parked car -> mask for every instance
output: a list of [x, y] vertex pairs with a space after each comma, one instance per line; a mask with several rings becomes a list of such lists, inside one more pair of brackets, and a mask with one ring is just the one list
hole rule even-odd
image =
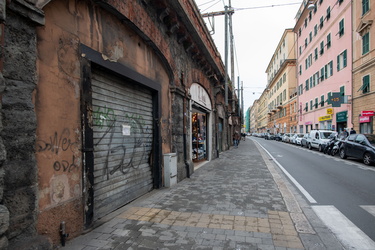
[[285, 142], [289, 143], [290, 141], [290, 137], [294, 134], [286, 133], [285, 133], [283, 137], [282, 141]]
[[351, 134], [344, 140], [340, 148], [340, 156], [343, 160], [348, 157], [351, 157], [363, 160], [364, 164], [370, 165], [375, 163], [375, 134]]
[[274, 140], [275, 139], [275, 135], [272, 133], [265, 133], [265, 137], [263, 137], [267, 140]]
[[310, 141], [308, 145], [309, 150], [310, 149], [315, 148], [319, 150], [321, 152], [323, 152], [324, 148], [329, 141], [329, 136], [336, 131], [324, 130], [311, 130], [310, 133]]
[[275, 140], [278, 141], [282, 141], [282, 140], [284, 133], [279, 133], [275, 135]]
[[296, 135], [295, 133], [292, 137], [291, 141], [292, 143], [297, 145], [301, 145], [301, 141], [304, 135], [305, 134], [298, 133]]
[[301, 140], [301, 145], [302, 147], [306, 147], [307, 149], [309, 142], [310, 144], [310, 133], [306, 133], [306, 135], [305, 133]]

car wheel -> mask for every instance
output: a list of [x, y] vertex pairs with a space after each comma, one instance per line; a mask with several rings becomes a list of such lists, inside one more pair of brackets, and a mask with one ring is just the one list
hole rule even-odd
[[363, 161], [365, 165], [370, 165], [372, 162], [371, 155], [369, 153], [365, 153], [363, 157]]
[[344, 148], [341, 148], [340, 151], [340, 158], [345, 159], [348, 157], [346, 156]]
[[308, 145], [308, 149], [312, 150], [312, 147], [310, 142]]
[[323, 150], [323, 149], [322, 145], [319, 145], [319, 152], [322, 152]]

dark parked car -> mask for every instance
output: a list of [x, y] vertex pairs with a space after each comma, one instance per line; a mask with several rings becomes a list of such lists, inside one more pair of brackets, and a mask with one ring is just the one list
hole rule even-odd
[[284, 133], [279, 133], [275, 135], [275, 140], [278, 141], [282, 141], [283, 139]]
[[267, 140], [274, 140], [275, 139], [275, 135], [272, 133], [265, 133], [265, 137], [263, 137]]
[[363, 160], [364, 164], [369, 165], [374, 164], [375, 156], [375, 135], [371, 134], [350, 134], [345, 140], [342, 144], [340, 148], [340, 157], [343, 159], [350, 157], [361, 159]]
[[282, 141], [282, 139], [284, 135], [284, 133], [279, 133], [275, 135], [275, 140], [278, 141]]

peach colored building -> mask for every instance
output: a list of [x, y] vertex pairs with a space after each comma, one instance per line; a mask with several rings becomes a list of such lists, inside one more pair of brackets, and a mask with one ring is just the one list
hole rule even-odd
[[267, 132], [267, 125], [268, 121], [267, 114], [268, 107], [267, 109], [268, 98], [267, 91], [265, 90], [260, 97], [258, 102], [257, 117], [257, 132], [259, 133], [263, 133]]
[[259, 99], [255, 100], [253, 104], [250, 108], [250, 133], [254, 133], [257, 132], [257, 127], [258, 125], [257, 121], [258, 115], [257, 110], [258, 112]]
[[290, 132], [294, 133], [296, 129], [296, 122], [291, 123], [291, 111], [294, 111], [290, 107], [292, 99], [296, 99], [296, 89], [297, 85], [296, 78], [296, 60], [294, 47], [295, 41], [295, 35], [292, 29], [286, 29], [283, 34], [266, 70], [268, 82], [267, 88], [268, 106], [267, 117], [268, 119], [267, 130], [272, 133], [276, 133], [283, 132], [283, 133]]
[[374, 8], [375, 4], [374, 0], [368, 1], [353, 1], [353, 82], [353, 97], [352, 101], [353, 105], [353, 118], [354, 129], [359, 133], [374, 133], [375, 127], [374, 121], [375, 103], [375, 24], [373, 23], [375, 18], [375, 12]]
[[[298, 103], [299, 107], [298, 124], [299, 122], [299, 132], [307, 132], [313, 129], [324, 129], [340, 131], [346, 128], [353, 127], [351, 99], [352, 93], [352, 27], [351, 14], [352, 8], [351, 1], [325, 1], [319, 0], [313, 1], [315, 5], [315, 9], [308, 10], [308, 1], [304, 0], [296, 16], [296, 24], [293, 31], [297, 34], [297, 41], [296, 45], [297, 55]], [[336, 102], [331, 101], [340, 101], [340, 105]]]

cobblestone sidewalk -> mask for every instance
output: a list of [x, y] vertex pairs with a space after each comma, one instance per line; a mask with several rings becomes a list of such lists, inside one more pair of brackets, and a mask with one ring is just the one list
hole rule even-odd
[[[340, 244], [323, 228], [319, 228], [321, 234], [324, 234], [330, 247], [322, 241], [320, 234], [315, 232], [295, 200], [282, 178], [267, 159], [266, 155], [256, 146], [254, 142], [249, 139], [241, 142], [240, 147], [221, 153], [220, 158], [209, 162], [194, 172], [190, 179], [185, 179], [173, 187], [168, 189], [155, 190], [149, 194], [129, 204], [120, 210], [110, 220], [88, 233], [68, 242], [66, 249], [88, 250], [95, 249], [274, 249], [340, 249]], [[314, 221], [313, 225], [320, 225], [318, 221]]]

